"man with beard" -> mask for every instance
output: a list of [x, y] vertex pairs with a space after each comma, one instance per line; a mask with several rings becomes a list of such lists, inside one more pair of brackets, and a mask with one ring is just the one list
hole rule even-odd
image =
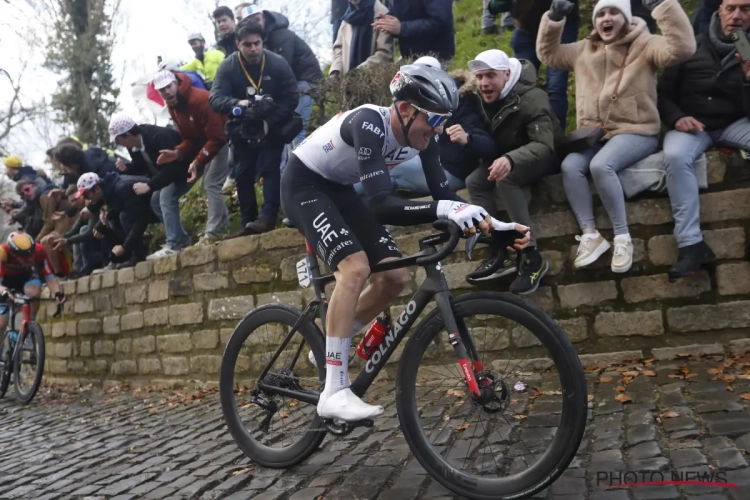
[[[296, 80], [293, 72], [284, 58], [264, 48], [263, 39], [264, 29], [256, 23], [243, 21], [237, 35], [238, 53], [226, 58], [219, 67], [209, 98], [210, 106], [215, 112], [227, 115], [236, 107], [244, 109], [251, 108], [260, 115], [254, 117], [263, 121], [259, 141], [253, 143], [237, 135], [229, 137], [233, 144], [238, 164], [235, 169], [238, 196], [241, 212], [243, 230], [237, 235], [262, 233], [272, 230], [275, 226], [280, 204], [280, 162], [285, 142], [268, 131], [274, 132], [290, 123], [299, 100]], [[254, 186], [257, 177], [263, 177], [263, 206], [259, 218]], [[273, 102], [269, 107], [268, 97], [272, 98]]]
[[674, 234], [679, 251], [678, 261], [667, 271], [671, 280], [695, 274], [702, 266], [715, 260], [715, 255], [703, 239], [700, 227], [699, 190], [693, 166], [693, 161], [705, 151], [715, 146], [750, 150], [750, 61], [742, 61], [729, 35], [736, 30], [750, 31], [750, 0], [723, 0], [718, 12], [713, 14], [708, 32], [696, 36], [696, 53], [683, 63], [666, 69], [658, 83], [658, 105], [661, 121], [671, 129], [665, 134], [663, 146], [668, 190], [675, 222]]
[[286, 60], [295, 75], [300, 96], [298, 105], [295, 111], [303, 118], [303, 129], [293, 142], [291, 146], [295, 147], [304, 140], [307, 123], [310, 117], [314, 103], [309, 91], [315, 83], [323, 77], [319, 62], [312, 50], [306, 42], [289, 28], [289, 21], [287, 17], [279, 13], [261, 9], [260, 7], [254, 5], [246, 8], [243, 12], [243, 22], [256, 22], [265, 30], [264, 39], [264, 48], [281, 56]]
[[214, 112], [209, 105], [209, 93], [204, 90], [193, 88], [187, 76], [166, 71], [161, 71], [154, 80], [154, 86], [164, 100], [182, 138], [182, 142], [172, 150], [162, 152], [157, 162], [193, 157], [189, 167], [188, 184], [203, 176], [203, 188], [208, 200], [208, 218], [203, 242], [212, 242], [218, 240], [229, 227], [229, 217], [222, 191], [222, 185], [229, 173], [227, 140], [224, 130], [224, 125], [227, 120], [226, 116]]
[[211, 50], [206, 50], [206, 41], [200, 33], [194, 33], [189, 36], [188, 41], [197, 58], [179, 68], [182, 71], [199, 72], [204, 76], [206, 84], [210, 90], [210, 85], [214, 79], [216, 71], [224, 58], [224, 52], [215, 49]]

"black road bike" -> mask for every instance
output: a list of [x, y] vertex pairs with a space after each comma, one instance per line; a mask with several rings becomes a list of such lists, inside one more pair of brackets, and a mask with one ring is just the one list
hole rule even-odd
[[[426, 275], [418, 290], [396, 318], [376, 352], [368, 359], [350, 389], [362, 398], [427, 306], [435, 303], [412, 332], [399, 357], [395, 395], [399, 424], [411, 451], [430, 476], [453, 492], [474, 499], [526, 498], [550, 485], [569, 465], [579, 448], [587, 421], [587, 387], [578, 355], [561, 327], [539, 307], [514, 295], [487, 291], [468, 293], [455, 297], [451, 294], [440, 263], [455, 249], [463, 232], [450, 221], [437, 221], [433, 226], [441, 232], [420, 239], [420, 253], [372, 267], [372, 273], [412, 266], [423, 266]], [[303, 461], [319, 448], [326, 436], [343, 437], [361, 426], [372, 427], [372, 420], [344, 423], [320, 418], [315, 410], [325, 379], [325, 337], [321, 329], [325, 324], [327, 308], [325, 285], [334, 281], [333, 275], [321, 276], [315, 251], [307, 242], [307, 257], [298, 264], [298, 276], [301, 286], [313, 285], [314, 297], [303, 311], [280, 302], [257, 307], [241, 320], [227, 343], [220, 371], [220, 395], [224, 417], [231, 435], [245, 455], [263, 466], [286, 469]], [[525, 360], [506, 354], [511, 346], [524, 346]], [[492, 233], [507, 245], [518, 233]], [[466, 252], [470, 256], [478, 237], [467, 239]], [[309, 349], [314, 354], [315, 366], [306, 359]]]
[[[36, 322], [31, 320], [31, 304], [36, 301], [44, 301], [45, 299], [28, 297], [18, 292], [10, 291], [11, 296], [6, 298], [9, 309], [9, 322], [0, 349], [0, 398], [5, 397], [12, 375], [14, 382], [17, 399], [24, 404], [29, 403], [35, 396], [41, 384], [44, 369], [45, 355], [45, 345], [44, 336], [41, 326]], [[15, 329], [16, 319], [20, 309], [22, 316], [21, 328]], [[62, 309], [62, 304], [58, 304], [54, 317], [58, 317]]]

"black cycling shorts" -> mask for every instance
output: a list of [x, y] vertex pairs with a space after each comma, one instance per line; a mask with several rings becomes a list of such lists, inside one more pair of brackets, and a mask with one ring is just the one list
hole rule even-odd
[[303, 234], [322, 260], [333, 272], [343, 259], [357, 252], [364, 251], [371, 267], [387, 258], [398, 258], [402, 256], [392, 237], [367, 206], [365, 200], [357, 194], [352, 186], [339, 184], [328, 180], [308, 168], [294, 154], [290, 154], [281, 182], [281, 202], [284, 213]]

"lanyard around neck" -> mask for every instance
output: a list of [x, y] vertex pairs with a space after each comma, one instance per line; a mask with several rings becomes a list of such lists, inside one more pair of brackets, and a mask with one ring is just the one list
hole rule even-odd
[[266, 58], [265, 57], [265, 53], [263, 54], [262, 59], [261, 68], [259, 77], [259, 81], [258, 85], [250, 75], [244, 65], [240, 51], [237, 52], [240, 64], [246, 77], [249, 81], [254, 89], [257, 91], [259, 91], [264, 71]]

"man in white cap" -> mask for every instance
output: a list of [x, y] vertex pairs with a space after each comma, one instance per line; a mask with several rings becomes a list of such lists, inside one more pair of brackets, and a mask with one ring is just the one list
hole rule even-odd
[[[481, 53], [467, 64], [476, 79], [478, 89], [475, 93], [475, 101], [489, 121], [498, 156], [488, 169], [478, 168], [466, 180], [472, 202], [484, 208], [495, 217], [499, 216], [494, 194], [500, 195], [511, 219], [527, 226], [531, 226], [528, 203], [522, 187], [538, 182], [543, 176], [554, 173], [560, 166], [554, 145], [563, 138], [563, 133], [554, 114], [547, 94], [536, 85], [537, 77], [536, 70], [531, 62], [508, 57], [503, 51], [492, 49]], [[512, 293], [527, 294], [535, 291], [549, 267], [537, 248], [532, 226], [530, 245], [524, 251], [520, 269], [516, 269], [515, 261], [495, 258], [505, 249], [497, 248], [494, 257], [482, 263], [478, 269], [466, 277], [475, 281], [494, 279], [514, 272], [518, 274], [509, 289]]]
[[210, 86], [214, 79], [216, 71], [225, 57], [222, 51], [214, 49], [206, 50], [206, 43], [201, 33], [194, 33], [188, 36], [188, 42], [195, 54], [196, 58], [179, 68], [182, 71], [199, 72], [204, 76], [206, 85], [209, 91]]
[[182, 225], [180, 219], [179, 198], [189, 190], [190, 186], [187, 182], [190, 159], [182, 156], [177, 149], [183, 141], [179, 133], [174, 129], [147, 124], [136, 124], [132, 117], [124, 113], [117, 113], [110, 119], [109, 132], [112, 142], [129, 150], [132, 161], [127, 167], [127, 174], [147, 177], [151, 178], [137, 182], [132, 186], [135, 194], [151, 200], [151, 209], [165, 225], [166, 241], [164, 248], [147, 257], [152, 260], [178, 253], [191, 244], [191, 238]]

